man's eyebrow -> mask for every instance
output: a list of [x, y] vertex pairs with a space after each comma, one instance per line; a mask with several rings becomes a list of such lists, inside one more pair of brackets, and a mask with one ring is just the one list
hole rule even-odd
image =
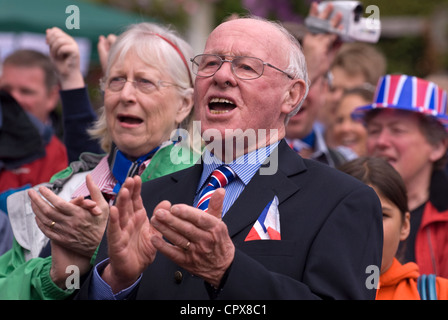
[[213, 54], [222, 57], [232, 57], [247, 56], [252, 57], [253, 55], [246, 53], [240, 52], [224, 53], [220, 51], [211, 51], [209, 52], [204, 52], [204, 54]]

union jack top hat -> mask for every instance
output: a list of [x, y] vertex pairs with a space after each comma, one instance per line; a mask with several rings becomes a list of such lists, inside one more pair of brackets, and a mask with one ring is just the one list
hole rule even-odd
[[372, 104], [360, 107], [354, 110], [352, 114], [353, 118], [362, 118], [366, 112], [373, 109], [386, 108], [391, 108], [412, 111], [432, 116], [439, 120], [448, 131], [448, 117], [446, 113], [447, 109], [447, 92], [438, 87], [435, 83], [424, 80], [418, 77], [398, 74], [399, 75], [386, 75], [379, 79]]

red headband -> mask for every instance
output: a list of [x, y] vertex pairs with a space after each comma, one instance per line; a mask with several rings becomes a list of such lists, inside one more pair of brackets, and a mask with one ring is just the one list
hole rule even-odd
[[165, 41], [169, 44], [174, 48], [181, 58], [187, 70], [188, 75], [190, 80], [191, 87], [193, 87], [193, 82], [191, 76], [190, 70], [189, 69], [188, 64], [183, 54], [177, 46], [171, 41], [165, 37], [157, 33], [152, 33], [155, 35], [159, 37]]

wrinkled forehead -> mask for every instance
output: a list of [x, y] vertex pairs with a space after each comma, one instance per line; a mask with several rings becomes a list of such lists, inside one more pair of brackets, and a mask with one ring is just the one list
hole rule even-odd
[[284, 34], [274, 26], [267, 22], [260, 20], [246, 18], [244, 19], [238, 19], [225, 22], [215, 28], [208, 38], [205, 47], [204, 53], [208, 53], [228, 55], [250, 56], [259, 58], [270, 63], [278, 63], [283, 64], [287, 62], [287, 53], [288, 41]]
[[168, 69], [167, 58], [173, 53], [167, 50], [167, 45], [163, 40], [153, 36], [146, 36], [138, 41], [130, 36], [126, 38], [121, 38], [117, 41], [109, 52], [108, 63], [106, 73], [106, 77], [109, 76], [110, 70], [122, 67], [126, 62], [133, 61], [140, 61], [149, 67], [160, 71]]

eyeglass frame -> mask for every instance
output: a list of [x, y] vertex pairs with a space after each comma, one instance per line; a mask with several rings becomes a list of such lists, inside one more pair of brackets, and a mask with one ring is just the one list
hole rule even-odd
[[149, 80], [146, 80], [151, 82], [154, 84], [155, 90], [153, 90], [146, 92], [138, 87], [139, 80], [145, 80], [147, 79], [128, 80], [127, 78], [123, 77], [112, 77], [112, 79], [114, 78], [125, 79], [122, 83], [122, 87], [119, 89], [115, 90], [110, 88], [111, 81], [108, 79], [100, 79], [100, 86], [104, 92], [105, 87], [113, 92], [120, 92], [124, 87], [127, 82], [128, 82], [132, 83], [133, 87], [139, 91], [145, 94], [149, 94], [157, 90], [158, 91], [162, 87], [168, 87], [173, 86], [178, 87], [182, 89], [187, 89], [177, 84], [167, 81], [163, 80], [159, 80], [155, 82], [155, 83]]
[[[192, 72], [197, 76], [203, 78], [213, 77], [216, 73], [222, 66], [224, 62], [230, 62], [231, 66], [232, 73], [238, 78], [244, 80], [254, 80], [260, 78], [264, 73], [264, 65], [268, 66], [286, 75], [289, 79], [294, 80], [294, 77], [293, 77], [283, 70], [267, 62], [265, 62], [261, 59], [256, 57], [244, 56], [219, 55], [215, 54], [199, 54], [194, 57], [190, 59], [192, 66]], [[234, 68], [233, 62], [236, 58], [249, 58], [258, 60], [262, 62], [263, 68], [259, 76], [252, 78], [246, 79], [239, 76], [235, 73]], [[205, 76], [200, 75], [194, 71], [195, 69], [194, 65], [198, 66], [200, 65], [193, 61], [197, 58], [204, 56], [214, 56], [220, 59], [221, 63], [219, 66], [212, 74]], [[232, 60], [224, 59], [223, 60], [222, 56], [228, 57], [232, 57]]]

